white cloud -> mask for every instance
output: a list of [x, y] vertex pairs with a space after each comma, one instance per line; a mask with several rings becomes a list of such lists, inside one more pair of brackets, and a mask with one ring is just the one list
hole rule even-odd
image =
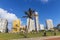
[[9, 12], [8, 11], [1, 8], [0, 9], [0, 18], [4, 18], [8, 20], [9, 21], [13, 21], [14, 20], [19, 18], [14, 14]]
[[18, 17], [13, 13], [11, 13], [4, 9], [0, 8], [0, 18], [4, 18], [8, 20], [9, 24], [8, 25], [9, 30], [11, 30], [12, 26], [12, 21], [18, 19]]
[[46, 3], [50, 0], [41, 0], [41, 2]]

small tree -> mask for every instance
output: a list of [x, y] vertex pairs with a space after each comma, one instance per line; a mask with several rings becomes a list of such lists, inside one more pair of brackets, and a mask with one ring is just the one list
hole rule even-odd
[[[8, 33], [9, 29], [8, 31], [8, 27], [7, 27], [6, 28], [6, 33]], [[7, 26], [9, 26], [8, 25], [8, 21], [6, 25]]]
[[45, 29], [43, 37], [44, 36], [46, 36], [46, 31]]
[[60, 24], [58, 24], [57, 27], [58, 31], [60, 31]]
[[6, 33], [8, 33], [8, 27], [6, 30]]
[[54, 36], [56, 36], [56, 29], [54, 27]]

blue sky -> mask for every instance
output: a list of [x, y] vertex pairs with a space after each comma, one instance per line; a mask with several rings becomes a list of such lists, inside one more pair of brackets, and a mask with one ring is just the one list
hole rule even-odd
[[[19, 18], [22, 20], [23, 24], [26, 24], [26, 18], [20, 18], [26, 14], [23, 13], [28, 10], [29, 8], [31, 8], [35, 10], [39, 13], [39, 23], [46, 25], [46, 22], [45, 21], [46, 21], [46, 19], [52, 19], [53, 20], [54, 26], [55, 26], [60, 23], [60, 0], [0, 0], [0, 9], [3, 9], [4, 11], [7, 11], [6, 13], [9, 13], [9, 16], [10, 14], [12, 15], [13, 14], [14, 16], [12, 16], [12, 17], [16, 17], [16, 19]], [[1, 14], [0, 14], [1, 15]], [[11, 18], [11, 17], [10, 18]], [[13, 19], [13, 18], [12, 19]]]

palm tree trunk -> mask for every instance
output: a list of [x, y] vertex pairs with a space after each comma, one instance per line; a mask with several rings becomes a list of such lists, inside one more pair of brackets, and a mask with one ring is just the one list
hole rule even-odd
[[35, 31], [37, 32], [36, 20], [35, 21]]

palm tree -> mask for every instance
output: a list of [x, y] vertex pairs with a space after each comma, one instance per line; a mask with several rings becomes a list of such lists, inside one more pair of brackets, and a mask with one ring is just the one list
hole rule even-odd
[[[33, 12], [34, 12], [30, 7], [28, 11], [25, 11], [25, 16], [22, 17], [25, 18], [29, 18], [28, 28], [29, 30], [30, 23], [30, 19], [33, 19]], [[24, 36], [26, 39], [27, 35], [27, 33], [28, 31], [26, 26], [26, 31]]]
[[30, 19], [33, 19], [33, 12], [34, 12], [30, 7], [29, 10], [24, 13], [27, 15], [22, 17], [25, 18], [29, 18], [28, 28], [29, 30], [30, 23]]

